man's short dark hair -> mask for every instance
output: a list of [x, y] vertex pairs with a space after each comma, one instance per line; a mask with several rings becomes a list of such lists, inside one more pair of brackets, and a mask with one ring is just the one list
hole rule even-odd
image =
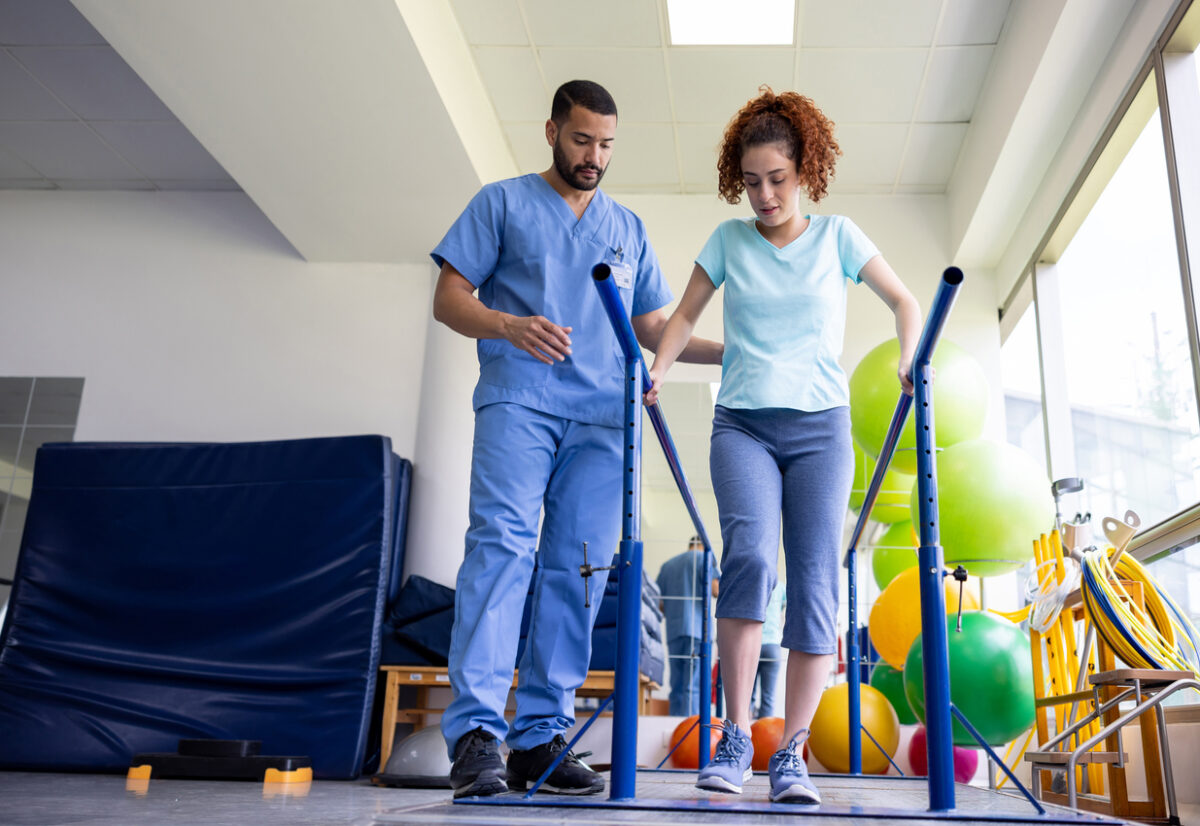
[[574, 105], [581, 106], [599, 115], [617, 115], [617, 108], [614, 100], [608, 91], [597, 83], [585, 80], [572, 80], [561, 85], [554, 94], [551, 113], [551, 120], [560, 125], [567, 120]]

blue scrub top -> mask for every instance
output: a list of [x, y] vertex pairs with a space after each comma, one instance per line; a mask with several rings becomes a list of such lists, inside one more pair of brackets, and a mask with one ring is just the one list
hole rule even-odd
[[[668, 639], [683, 637], [702, 638], [703, 599], [705, 591], [704, 560], [706, 554], [701, 550], [689, 550], [675, 556], [663, 563], [656, 580], [663, 599], [662, 611], [666, 622]], [[714, 556], [710, 570], [711, 579], [719, 579], [719, 572]]]
[[478, 289], [479, 298], [487, 307], [519, 316], [541, 315], [559, 326], [571, 327], [572, 356], [548, 366], [502, 339], [481, 339], [476, 343], [481, 374], [473, 398], [474, 410], [496, 402], [508, 402], [583, 423], [615, 427], [622, 425], [624, 357], [590, 276], [592, 268], [601, 261], [612, 265], [625, 308], [633, 317], [664, 307], [673, 299], [640, 218], [598, 189], [580, 220], [563, 199], [538, 173], [484, 185], [430, 255], [439, 268], [447, 261]]

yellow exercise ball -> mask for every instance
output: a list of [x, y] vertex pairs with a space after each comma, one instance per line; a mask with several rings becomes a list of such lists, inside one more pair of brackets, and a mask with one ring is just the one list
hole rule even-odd
[[[850, 771], [848, 724], [849, 685], [841, 683], [824, 690], [810, 726], [809, 744], [816, 759], [830, 772], [846, 773]], [[866, 733], [860, 732], [863, 774], [885, 774], [889, 765], [888, 758], [894, 755], [899, 743], [899, 721], [891, 704], [881, 692], [867, 684], [861, 684], [860, 689], [860, 703], [861, 723], [884, 751], [880, 750]]]
[[[869, 617], [868, 630], [872, 644], [881, 657], [890, 665], [902, 670], [911, 645], [921, 631], [919, 579], [920, 567], [913, 567], [899, 573], [883, 591], [872, 607]], [[959, 601], [959, 584], [951, 577], [945, 577], [943, 581], [947, 614], [957, 612]], [[980, 606], [973, 578], [968, 578], [963, 591], [963, 610], [977, 610]]]

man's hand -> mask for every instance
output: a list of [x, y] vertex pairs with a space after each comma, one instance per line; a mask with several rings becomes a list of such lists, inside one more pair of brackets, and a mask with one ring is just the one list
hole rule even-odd
[[531, 355], [538, 360], [546, 364], [553, 364], [555, 360], [562, 362], [571, 354], [570, 327], [562, 327], [541, 316], [522, 317], [516, 316], [506, 316], [504, 320], [504, 337], [515, 347]]

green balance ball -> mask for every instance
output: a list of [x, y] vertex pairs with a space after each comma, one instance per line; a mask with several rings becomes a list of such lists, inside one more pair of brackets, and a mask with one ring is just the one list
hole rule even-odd
[[[989, 440], [972, 440], [947, 447], [937, 458], [937, 476], [940, 540], [947, 566], [962, 565], [974, 576], [993, 576], [1014, 570], [1033, 557], [1033, 542], [1053, 528], [1055, 511], [1048, 478], [1042, 466], [1022, 450], [1010, 444]], [[919, 521], [919, 491], [914, 488], [911, 498], [912, 516]]]
[[[915, 477], [902, 473], [890, 467], [885, 473], [881, 486], [870, 515], [872, 520], [886, 524], [910, 520], [909, 500]], [[856, 511], [863, 505], [866, 492], [875, 471], [875, 460], [865, 454], [858, 442], [853, 442], [855, 465], [854, 477], [849, 502], [850, 509]]]
[[[962, 614], [963, 632], [956, 632], [957, 616], [947, 616], [951, 701], [967, 718], [989, 745], [1001, 745], [1009, 742], [1033, 725], [1035, 718], [1032, 661], [1028, 636], [1016, 625], [988, 611], [969, 611]], [[919, 719], [925, 723], [925, 710], [922, 638], [918, 636], [909, 651], [903, 671], [904, 690], [909, 703]], [[953, 723], [953, 741], [955, 745], [972, 746], [977, 744], [956, 718]]]
[[[982, 367], [965, 350], [944, 338], [937, 346], [932, 361], [936, 374], [933, 392], [937, 445], [943, 447], [979, 437], [982, 432], [987, 409], [988, 383]], [[899, 340], [893, 339], [872, 349], [855, 368], [849, 380], [852, 434], [869, 456], [879, 456], [901, 390], [896, 372], [900, 353]], [[891, 467], [905, 474], [915, 474], [917, 470], [915, 424], [915, 412], [910, 415], [898, 441]]]
[[900, 724], [913, 724], [917, 722], [917, 718], [910, 707], [904, 690], [903, 672], [884, 662], [880, 662], [873, 669], [870, 676], [869, 684], [881, 692], [891, 704], [896, 712]]
[[893, 523], [882, 535], [871, 552], [871, 563], [874, 579], [881, 591], [887, 587], [898, 574], [917, 565], [917, 549], [920, 539], [914, 534], [912, 522], [906, 521]]

